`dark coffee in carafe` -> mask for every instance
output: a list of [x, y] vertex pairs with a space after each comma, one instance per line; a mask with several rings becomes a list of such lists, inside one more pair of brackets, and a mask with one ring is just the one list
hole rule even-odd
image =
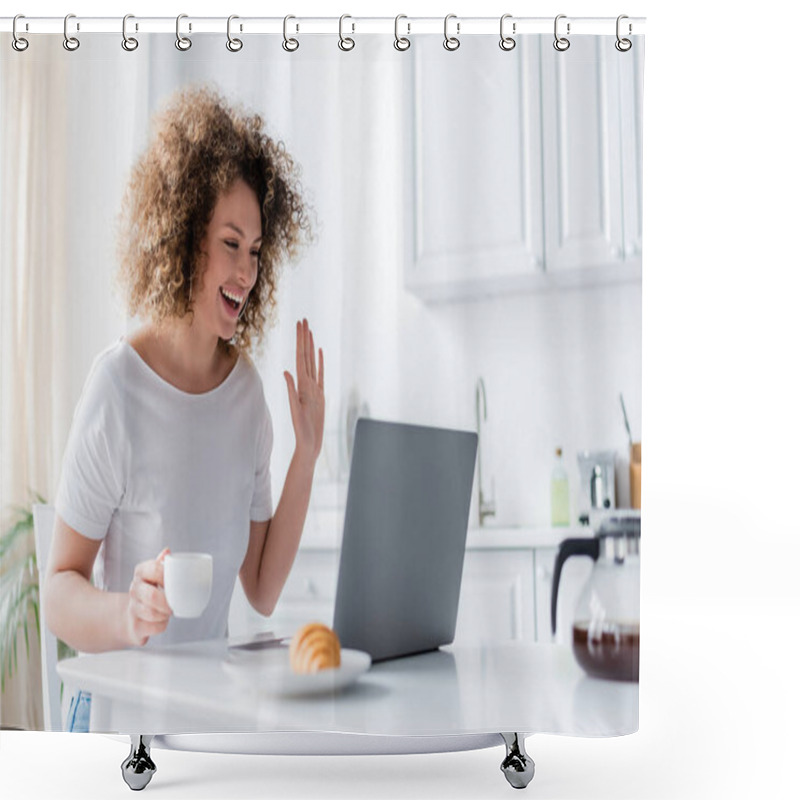
[[639, 681], [639, 623], [602, 623], [576, 622], [573, 626], [573, 652], [580, 666], [590, 675], [600, 678], [624, 681]]

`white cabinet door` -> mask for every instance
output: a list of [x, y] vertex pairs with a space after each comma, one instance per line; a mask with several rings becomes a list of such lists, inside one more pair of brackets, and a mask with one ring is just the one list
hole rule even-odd
[[[458, 644], [472, 644], [516, 640], [535, 641], [534, 551], [530, 549], [512, 550], [467, 550], [465, 557], [455, 639]], [[231, 635], [251, 635], [263, 631], [271, 631], [280, 635], [291, 635], [298, 627], [310, 621], [320, 621], [332, 627], [338, 571], [339, 550], [308, 550], [300, 549], [274, 613], [270, 618], [259, 615], [247, 604], [239, 586], [232, 603], [230, 629]]]
[[628, 58], [618, 58], [620, 90], [620, 121], [621, 127], [623, 199], [624, 206], [623, 227], [623, 248], [626, 261], [640, 260], [642, 255], [642, 121], [643, 40], [635, 36], [630, 38], [633, 44], [629, 52], [620, 55]]
[[464, 568], [455, 639], [455, 643], [468, 645], [513, 640], [524, 640], [533, 641], [535, 637], [533, 570], [533, 550], [468, 550], [465, 555]]
[[565, 562], [560, 579], [557, 606], [556, 632], [554, 637], [551, 625], [551, 606], [554, 566], [558, 548], [538, 548], [534, 551], [535, 571], [535, 602], [536, 640], [542, 642], [556, 642], [560, 644], [571, 644], [571, 630], [574, 612], [581, 592], [591, 572], [594, 563], [589, 557], [572, 557]]
[[284, 632], [288, 635], [307, 622], [318, 621], [332, 627], [338, 569], [339, 551], [329, 550], [308, 550], [300, 549], [298, 553], [273, 615], [268, 618], [261, 618], [266, 629], [273, 630], [277, 633]]
[[630, 62], [631, 53], [618, 53], [609, 36], [575, 36], [568, 50], [560, 53], [552, 47], [543, 47], [541, 60], [542, 90], [545, 261], [547, 271], [559, 272], [590, 268], [599, 276], [608, 278], [607, 268], [624, 264], [620, 105], [620, 64], [624, 57]]
[[521, 40], [514, 50], [505, 54], [490, 37], [475, 37], [463, 46], [470, 49], [469, 59], [444, 50], [436, 37], [421, 37], [413, 46], [407, 92], [406, 164], [407, 168], [405, 286], [425, 300], [440, 300], [510, 291], [523, 287], [543, 271], [540, 90], [539, 81], [539, 36]]

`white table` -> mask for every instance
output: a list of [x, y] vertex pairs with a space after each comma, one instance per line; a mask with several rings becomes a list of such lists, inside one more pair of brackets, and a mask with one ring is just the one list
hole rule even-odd
[[[609, 682], [586, 677], [575, 662], [570, 649], [559, 645], [513, 643], [480, 647], [448, 646], [438, 651], [375, 664], [352, 685], [334, 694], [286, 697], [270, 693], [269, 687], [244, 683], [222, 667], [230, 651], [224, 639], [153, 649], [138, 649], [81, 656], [61, 662], [57, 668], [66, 684], [92, 693], [91, 730], [130, 734], [132, 750], [122, 764], [122, 776], [132, 789], [144, 789], [157, 769], [150, 755], [150, 745], [199, 751], [305, 755], [309, 754], [435, 752], [484, 748], [505, 742], [506, 754], [500, 768], [512, 787], [525, 788], [534, 775], [535, 765], [524, 749], [525, 735], [540, 732], [587, 736], [612, 736], [634, 732], [638, 727], [638, 684]], [[272, 649], [264, 651], [264, 658], [274, 658], [282, 653]]]
[[559, 645], [512, 643], [480, 647], [449, 646], [435, 652], [375, 664], [351, 686], [336, 694], [307, 697], [274, 697], [263, 687], [243, 685], [222, 668], [229, 649], [224, 639], [149, 650], [138, 649], [81, 656], [60, 662], [57, 668], [66, 685], [92, 692], [92, 730], [111, 733], [162, 734], [286, 731], [327, 731], [388, 736], [437, 736], [508, 731], [540, 732], [584, 736], [612, 736], [634, 732], [638, 727], [638, 684], [606, 681], [587, 677], [575, 662], [570, 649]]

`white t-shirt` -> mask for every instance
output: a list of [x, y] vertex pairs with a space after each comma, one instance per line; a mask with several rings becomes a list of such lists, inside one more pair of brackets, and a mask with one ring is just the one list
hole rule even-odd
[[269, 464], [273, 441], [272, 425], [258, 372], [244, 355], [240, 355], [231, 373], [217, 388], [202, 394], [187, 394], [168, 383], [150, 368], [127, 341], [121, 339], [96, 358], [86, 382], [71, 427], [55, 504], [57, 514], [72, 528], [90, 539], [104, 540], [99, 555], [101, 588], [114, 592], [128, 592], [136, 564], [155, 557], [167, 546], [172, 552], [199, 551], [213, 554], [213, 584], [211, 598], [205, 612], [197, 619], [171, 618], [164, 633], [149, 638], [150, 647], [226, 635], [231, 594], [248, 545], [250, 521], [266, 521], [273, 516]]

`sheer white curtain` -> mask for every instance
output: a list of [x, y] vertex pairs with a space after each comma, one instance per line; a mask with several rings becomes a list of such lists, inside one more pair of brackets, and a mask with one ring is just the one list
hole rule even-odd
[[[48, 493], [58, 461], [59, 444], [66, 436], [58, 406], [63, 349], [64, 309], [61, 299], [66, 281], [66, 231], [62, 211], [64, 206], [67, 144], [64, 137], [66, 118], [65, 91], [66, 77], [56, 60], [44, 59], [34, 63], [20, 59], [2, 64], [2, 115], [0, 221], [0, 328], [0, 392], [2, 412], [0, 419], [0, 505], [3, 531], [9, 526], [10, 505], [24, 505], [31, 491]], [[18, 636], [19, 667], [0, 700], [0, 721], [7, 726], [36, 727], [41, 725], [40, 696], [39, 645], [31, 616], [29, 620], [30, 670], [26, 663], [23, 635]], [[22, 555], [33, 544], [22, 540], [6, 564]]]
[[[0, 513], [5, 531], [14, 506], [28, 505], [34, 492], [52, 502], [75, 403], [93, 355], [103, 340], [125, 328], [118, 309], [111, 301], [114, 211], [121, 191], [117, 178], [127, 167], [136, 144], [136, 118], [142, 111], [148, 63], [121, 65], [119, 70], [98, 69], [96, 60], [77, 60], [63, 50], [58, 36], [38, 41], [34, 58], [4, 46], [0, 114], [2, 118], [0, 220], [0, 328]], [[28, 656], [22, 634], [18, 638], [19, 668], [0, 699], [2, 725], [41, 729], [39, 641], [31, 618]]]

